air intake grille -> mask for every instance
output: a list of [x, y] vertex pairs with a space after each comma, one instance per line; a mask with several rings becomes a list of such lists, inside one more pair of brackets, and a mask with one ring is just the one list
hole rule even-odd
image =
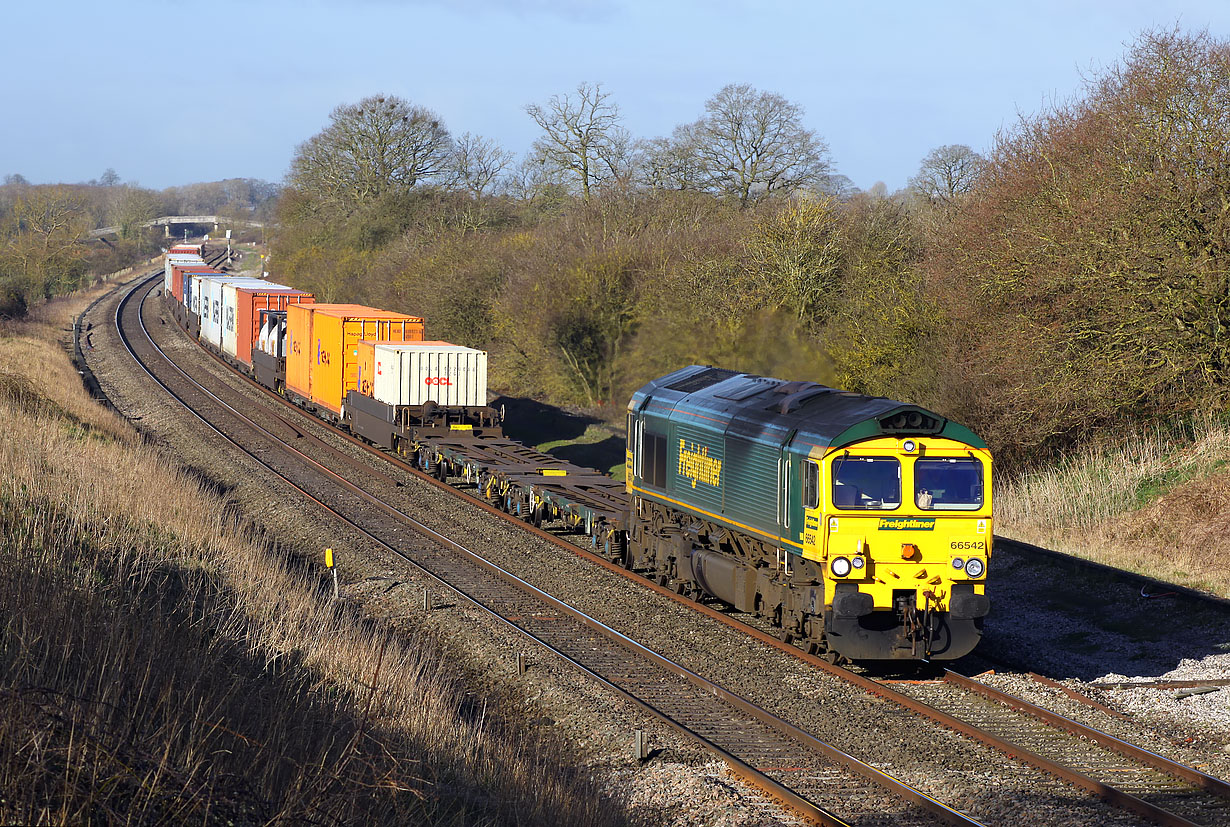
[[711, 367], [668, 386], [668, 389], [678, 391], [682, 393], [692, 393], [703, 389], [736, 375], [735, 371]]

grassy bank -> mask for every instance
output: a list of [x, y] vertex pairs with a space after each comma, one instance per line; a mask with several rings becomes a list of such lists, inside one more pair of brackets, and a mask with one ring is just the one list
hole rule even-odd
[[995, 503], [999, 534], [1230, 597], [1230, 425], [1207, 417], [1175, 428], [1153, 428], [1114, 450], [1091, 450], [1073, 455], [1054, 467], [1005, 481], [998, 486]]
[[254, 539], [207, 489], [141, 440], [124, 421], [89, 400], [59, 340], [84, 299], [42, 305], [29, 320], [0, 327], [0, 464], [0, 533], [3, 537], [0, 645], [0, 823], [263, 823], [616, 824], [623, 816], [562, 746], [519, 727], [514, 713], [470, 695], [454, 664], [462, 659], [428, 639], [409, 641], [363, 622], [324, 598], [318, 582], [269, 545]]

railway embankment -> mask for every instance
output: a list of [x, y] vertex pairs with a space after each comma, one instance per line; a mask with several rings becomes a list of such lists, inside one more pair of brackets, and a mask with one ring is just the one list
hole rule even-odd
[[[348, 602], [332, 602], [317, 573], [250, 528], [216, 482], [184, 470], [158, 445], [89, 397], [67, 353], [73, 316], [89, 303], [89, 296], [52, 301], [26, 319], [0, 326], [0, 463], [0, 534], [4, 537], [0, 679], [0, 822], [265, 823], [272, 821], [386, 823], [621, 823], [625, 811], [602, 793], [563, 745], [519, 720], [519, 710], [498, 697], [476, 697], [449, 646], [428, 633], [408, 637], [357, 615]], [[98, 327], [85, 330], [83, 349], [101, 346]]]
[[995, 494], [998, 533], [1038, 546], [1230, 599], [1230, 434], [1230, 424], [1210, 414], [1172, 427], [1156, 427], [1111, 448], [1093, 447], [1074, 452], [1051, 467], [1038, 469], [1001, 484]]

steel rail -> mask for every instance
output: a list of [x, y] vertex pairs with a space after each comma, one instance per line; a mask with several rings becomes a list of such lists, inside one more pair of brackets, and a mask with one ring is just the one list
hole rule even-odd
[[[697, 687], [847, 769], [952, 824], [975, 827], [979, 822], [777, 717], [744, 698], [682, 666], [576, 608], [552, 596], [370, 494], [284, 441], [234, 408], [190, 376], [169, 358], [149, 335], [138, 310], [138, 320], [149, 341], [171, 367], [236, 418], [280, 448], [294, 454], [338, 484], [394, 518], [410, 524], [418, 532], [459, 553], [488, 572]], [[591, 678], [614, 691], [726, 761], [736, 775], [807, 818], [821, 824], [849, 827], [840, 817], [811, 802], [688, 727], [586, 666], [540, 637], [487, 606], [455, 584], [449, 582], [319, 499], [223, 432], [150, 371], [132, 347], [120, 323], [123, 307], [144, 283], [131, 289], [116, 311], [116, 328], [130, 355], [146, 374], [211, 430], [241, 450], [330, 515], [348, 525], [379, 546], [401, 558], [430, 579], [451, 590], [498, 623], [525, 636], [559, 656]]]
[[[724, 612], [683, 596], [576, 544], [526, 522], [467, 492], [451, 485], [386, 452], [368, 444], [330, 423], [311, 416], [313, 421], [337, 435], [425, 481], [523, 529], [534, 535], [708, 617], [854, 685], [1069, 783], [1115, 806], [1142, 816], [1168, 827], [1193, 827], [1194, 823], [1143, 799], [1075, 771], [1056, 761], [1028, 750], [864, 676], [833, 665]], [[1121, 753], [1160, 771], [1185, 780], [1217, 796], [1230, 795], [1230, 786], [1220, 780], [1105, 734], [1018, 698], [1009, 697], [1004, 702], [1051, 725], [1080, 736], [1083, 728], [1111, 748], [1113, 741], [1132, 748]], [[235, 372], [251, 385], [299, 414], [310, 417], [303, 409], [248, 377]], [[210, 350], [199, 344], [204, 352], [229, 369], [234, 368]], [[979, 683], [989, 694], [997, 691]]]
[[957, 686], [1031, 715], [1054, 727], [1096, 743], [1122, 755], [1136, 760], [1145, 765], [1180, 778], [1223, 799], [1230, 801], [1230, 783], [1178, 763], [1092, 727], [1080, 723], [951, 670], [945, 670], [944, 680]]

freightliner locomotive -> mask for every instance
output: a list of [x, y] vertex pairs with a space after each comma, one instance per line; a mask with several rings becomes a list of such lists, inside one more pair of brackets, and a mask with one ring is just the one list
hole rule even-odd
[[984, 442], [967, 429], [930, 411], [890, 400], [849, 393], [808, 382], [792, 382], [693, 365], [649, 383], [634, 394], [629, 405], [626, 474], [630, 507], [626, 553], [633, 567], [654, 570], [662, 578], [711, 595], [743, 611], [766, 615], [783, 635], [819, 651], [855, 660], [954, 659], [967, 653], [977, 644], [989, 605], [984, 586], [992, 539], [990, 484], [991, 458]]

